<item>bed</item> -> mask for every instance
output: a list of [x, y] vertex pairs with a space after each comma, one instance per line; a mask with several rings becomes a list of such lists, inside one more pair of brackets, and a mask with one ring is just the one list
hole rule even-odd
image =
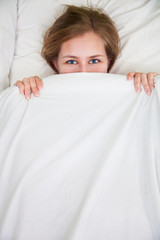
[[[146, 95], [144, 90], [138, 95], [135, 91], [133, 81], [126, 81], [126, 74], [131, 71], [142, 72], [155, 72], [160, 73], [160, 0], [142, 0], [138, 1], [124, 0], [120, 1], [114, 0], [75, 1], [71, 0], [1, 0], [0, 5], [0, 92], [0, 240], [98, 240], [160, 240], [160, 234], [160, 76], [155, 77], [155, 87], [150, 96]], [[109, 74], [99, 73], [80, 73], [56, 75], [40, 55], [45, 31], [62, 12], [65, 4], [84, 5], [103, 8], [113, 19], [117, 27], [121, 39], [122, 51], [115, 65]], [[44, 85], [39, 98], [31, 96], [30, 100], [25, 99], [14, 84], [17, 80], [36, 75], [41, 77]]]

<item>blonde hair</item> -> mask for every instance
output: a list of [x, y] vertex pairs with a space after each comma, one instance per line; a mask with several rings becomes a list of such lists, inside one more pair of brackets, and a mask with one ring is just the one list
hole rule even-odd
[[57, 59], [59, 53], [61, 48], [61, 45], [68, 40], [79, 35], [82, 35], [87, 32], [92, 31], [100, 36], [104, 40], [106, 54], [110, 62], [108, 69], [108, 73], [110, 71], [114, 64], [120, 52], [120, 41], [118, 33], [113, 21], [106, 13], [104, 13], [102, 9], [97, 9], [85, 7], [79, 7], [71, 5], [67, 5], [67, 9], [54, 23], [48, 30], [45, 35], [44, 40], [42, 51], [42, 56], [46, 59], [47, 63], [51, 66], [52, 69], [58, 73], [58, 71], [54, 65], [53, 60]]

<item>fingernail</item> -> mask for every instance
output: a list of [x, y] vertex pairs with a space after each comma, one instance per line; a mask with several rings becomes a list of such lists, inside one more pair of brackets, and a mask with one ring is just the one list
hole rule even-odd
[[29, 96], [29, 94], [26, 95], [27, 99], [31, 98]]
[[35, 92], [35, 96], [39, 97], [38, 96], [40, 95], [39, 92]]
[[140, 93], [142, 91], [140, 90], [142, 89], [138, 88], [136, 89], [137, 93]]
[[128, 80], [132, 80], [132, 79], [131, 75], [128, 79]]
[[151, 91], [150, 90], [146, 90], [146, 92], [149, 96], [151, 93]]

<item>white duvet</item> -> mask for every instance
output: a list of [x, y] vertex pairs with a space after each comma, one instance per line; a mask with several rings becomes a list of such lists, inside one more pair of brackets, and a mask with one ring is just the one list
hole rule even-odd
[[93, 73], [76, 73], [70, 74], [56, 75], [43, 79], [44, 87], [41, 91], [39, 98], [32, 97], [29, 101], [20, 95], [17, 87], [13, 86], [1, 92], [0, 97], [0, 240], [154, 240], [160, 240], [160, 78], [155, 79], [156, 86], [151, 95], [147, 96], [143, 90], [139, 95], [135, 92], [133, 82], [126, 81], [126, 76], [120, 75]]

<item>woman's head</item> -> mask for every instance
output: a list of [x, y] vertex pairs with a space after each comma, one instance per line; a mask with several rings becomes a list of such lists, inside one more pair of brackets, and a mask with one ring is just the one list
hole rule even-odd
[[[44, 39], [44, 43], [42, 51], [42, 55], [46, 60], [51, 67], [58, 73], [62, 73], [66, 71], [59, 71], [60, 66], [62, 70], [62, 68], [66, 66], [69, 69], [70, 65], [75, 65], [68, 71], [65, 72], [76, 72], [81, 71], [81, 68], [78, 68], [78, 64], [87, 64], [87, 58], [88, 60], [88, 71], [97, 72], [104, 72], [104, 65], [105, 63], [105, 72], [109, 72], [116, 60], [119, 54], [119, 37], [116, 29], [113, 22], [108, 15], [104, 13], [99, 9], [94, 9], [85, 7], [67, 6], [67, 9], [64, 14], [62, 14], [48, 30], [46, 34]], [[63, 58], [63, 56], [75, 57], [78, 59], [72, 58]], [[97, 59], [97, 55], [102, 57]], [[64, 60], [66, 60], [67, 66], [64, 61]], [[95, 57], [91, 59], [90, 57]]]

